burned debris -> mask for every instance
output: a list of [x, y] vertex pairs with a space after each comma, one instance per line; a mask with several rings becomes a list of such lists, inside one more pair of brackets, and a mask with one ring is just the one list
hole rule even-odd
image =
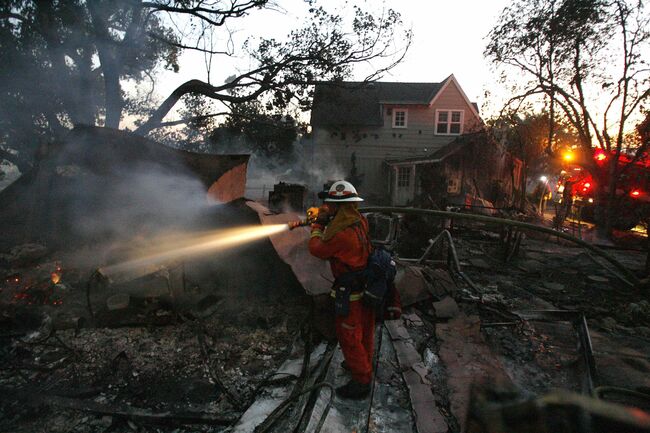
[[[493, 103], [466, 91], [454, 73], [435, 82], [377, 81], [393, 72], [416, 39], [397, 10], [307, 0], [288, 8], [283, 0], [46, 1], [14, 0], [0, 7], [0, 432], [304, 433], [561, 433], [650, 432], [650, 156], [649, 71], [639, 59], [650, 44], [650, 10], [640, 1], [602, 2], [519, 0], [503, 10], [483, 53], [501, 73], [500, 85], [514, 77], [498, 116]], [[478, 71], [456, 71], [468, 90], [477, 87]], [[434, 6], [402, 4], [430, 22]], [[181, 55], [199, 52], [207, 75], [197, 75], [195, 59]], [[164, 69], [194, 75], [172, 84]], [[268, 32], [265, 24], [290, 33], [283, 39]], [[620, 78], [600, 65], [624, 65]], [[261, 18], [253, 32], [245, 27], [254, 13]], [[451, 8], [444, 23], [457, 26]], [[487, 99], [498, 89], [485, 85]]]
[[[621, 431], [646, 431], [649, 427], [643, 417], [608, 404], [613, 401], [647, 410], [647, 372], [650, 368], [647, 344], [650, 315], [644, 300], [629, 302], [635, 291], [622, 276], [583, 251], [555, 239], [537, 240], [527, 237], [508, 261], [504, 260], [502, 239], [494, 225], [459, 219], [446, 231], [444, 218], [418, 235], [432, 235], [416, 257], [397, 255], [399, 288], [405, 310], [400, 320], [387, 321], [381, 336], [374, 396], [369, 406], [367, 401], [353, 404], [334, 396], [332, 388], [345, 380], [340, 349], [322, 339], [317, 318], [309, 321], [309, 312], [319, 307], [304, 294], [328, 293], [328, 285], [307, 277], [327, 272], [291, 253], [305, 239], [306, 231], [291, 231], [292, 242], [281, 235], [236, 253], [237, 272], [228, 271], [232, 264], [188, 263], [165, 267], [133, 278], [96, 272], [86, 276], [57, 262], [43, 246], [23, 245], [3, 259], [8, 268], [3, 293], [3, 391], [3, 425], [20, 432], [47, 427], [52, 431], [128, 431], [133, 429], [151, 431], [338, 431], [342, 428], [375, 431], [433, 432], [464, 431], [582, 431], [570, 420], [549, 430], [564, 410]], [[9, 298], [11, 278], [67, 288], [60, 304]], [[402, 218], [370, 213], [380, 242], [396, 250], [416, 231], [401, 230]], [[236, 220], [273, 224], [292, 219], [294, 215], [275, 215], [259, 205], [230, 204]], [[612, 250], [611, 254], [631, 268], [642, 267], [642, 256]], [[265, 274], [259, 275], [260, 260], [270, 262]], [[547, 394], [554, 388], [569, 390], [575, 394]], [[511, 418], [512, 405], [516, 404], [523, 417]], [[45, 408], [42, 416], [32, 416], [37, 408]], [[288, 277], [277, 285], [280, 271]], [[522, 424], [531, 416], [537, 424]], [[492, 414], [501, 413], [501, 425]], [[489, 377], [494, 384], [479, 383]]]
[[[546, 431], [556, 420], [551, 410], [566, 411], [622, 429], [649, 429], [645, 418], [611, 403], [648, 410], [650, 311], [636, 273], [643, 270], [643, 255], [629, 250], [600, 250], [573, 236], [515, 218], [499, 219], [480, 214], [398, 208], [365, 208], [374, 245], [393, 252], [403, 313], [401, 319], [385, 321], [378, 334], [372, 395], [354, 404], [334, 393], [350, 377], [341, 366], [344, 357], [334, 338], [328, 300], [333, 279], [329, 266], [308, 253], [309, 230], [300, 227], [289, 232], [287, 224], [298, 219], [305, 200], [304, 187], [280, 183], [273, 194], [276, 211], [241, 197], [246, 160], [238, 156], [206, 157], [184, 153], [148, 152], [156, 144], [121, 132], [87, 129], [71, 133], [71, 150], [57, 153], [56, 160], [45, 154], [36, 171], [1, 195], [16, 198], [21, 187], [31, 203], [16, 202], [0, 215], [13, 224], [0, 260], [2, 323], [2, 428], [17, 431], [206, 431], [255, 432], [304, 431], [486, 432], [508, 427], [513, 431]], [[143, 168], [178, 179], [190, 171], [200, 183], [183, 183], [182, 219], [173, 219], [175, 195], [168, 183], [125, 194], [122, 179]], [[115, 150], [114, 167], [88, 149], [93, 140], [107, 140]], [[120, 210], [120, 200], [144, 200], [131, 215]], [[76, 187], [97, 178], [95, 194], [80, 194]], [[506, 419], [507, 405], [518, 405], [522, 419]], [[85, 225], [87, 220], [106, 221], [113, 231]], [[580, 423], [569, 421], [553, 431], [577, 431]], [[54, 213], [49, 209], [59, 196], [66, 196]], [[528, 415], [538, 421], [535, 426], [522, 427]], [[147, 206], [164, 209], [160, 215], [147, 212]], [[548, 394], [557, 387], [573, 394]], [[186, 194], [204, 195], [202, 204]], [[209, 255], [193, 255], [206, 247]]]

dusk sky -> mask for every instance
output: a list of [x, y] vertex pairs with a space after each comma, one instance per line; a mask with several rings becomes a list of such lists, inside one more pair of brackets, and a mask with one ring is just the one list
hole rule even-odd
[[[314, 4], [325, 7], [329, 11], [336, 10], [342, 15], [350, 17], [354, 3], [365, 9], [381, 12], [382, 8], [391, 8], [401, 13], [405, 26], [412, 28], [414, 35], [410, 50], [402, 63], [383, 77], [382, 81], [419, 82], [439, 82], [453, 73], [471, 100], [476, 102], [483, 108], [485, 89], [495, 93], [500, 93], [495, 77], [490, 73], [490, 66], [483, 56], [486, 35], [495, 24], [499, 14], [509, 2], [505, 0], [457, 0], [453, 2], [434, 0], [397, 0], [354, 2], [338, 0], [320, 0]], [[228, 28], [232, 33], [236, 57], [214, 56], [210, 78], [211, 83], [220, 84], [238, 68], [243, 72], [249, 65], [247, 57], [240, 49], [241, 43], [249, 36], [273, 37], [280, 40], [292, 29], [302, 27], [309, 5], [302, 0], [277, 0], [278, 10], [253, 11], [249, 16], [229, 21]], [[186, 51], [180, 59], [180, 73], [164, 72], [159, 75], [156, 89], [159, 96], [163, 97], [172, 92], [177, 86], [190, 79], [208, 80], [204, 54]], [[226, 32], [214, 33], [215, 47], [223, 47]], [[360, 79], [364, 77], [364, 71], [360, 68], [354, 78]]]

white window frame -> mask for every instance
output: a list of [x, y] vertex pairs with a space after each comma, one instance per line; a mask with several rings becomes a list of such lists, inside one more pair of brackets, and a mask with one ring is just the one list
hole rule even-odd
[[[392, 128], [405, 129], [407, 128], [408, 124], [408, 109], [402, 108], [392, 108]], [[397, 113], [399, 112], [403, 112], [404, 114], [404, 125], [397, 125], [396, 123], [397, 117]]]
[[397, 188], [406, 188], [411, 186], [411, 180], [412, 170], [411, 166], [399, 166], [397, 172]]
[[[464, 121], [464, 116], [465, 110], [461, 109], [437, 109], [435, 112], [435, 118], [434, 131], [435, 135], [460, 135], [463, 133]], [[439, 118], [439, 113], [446, 112], [447, 114], [447, 122], [443, 122], [447, 125], [447, 132], [438, 132]], [[459, 112], [460, 114], [460, 122], [452, 122], [452, 113]], [[452, 124], [459, 124], [460, 128], [458, 133], [454, 133], [450, 132]]]

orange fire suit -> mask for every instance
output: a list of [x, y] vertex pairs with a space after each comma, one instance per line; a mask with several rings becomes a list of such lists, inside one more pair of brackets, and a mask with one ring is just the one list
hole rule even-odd
[[[335, 323], [337, 337], [353, 380], [365, 384], [370, 383], [372, 376], [372, 361], [374, 346], [375, 316], [374, 310], [365, 306], [360, 299], [361, 293], [353, 291], [350, 296], [350, 307], [348, 316], [336, 316]], [[333, 275], [336, 279], [346, 272], [357, 271], [365, 268], [370, 250], [367, 221], [363, 216], [360, 222], [348, 227], [337, 233], [330, 239], [325, 242], [322, 238], [322, 227], [314, 224], [309, 244], [309, 250], [312, 255], [329, 261]]]

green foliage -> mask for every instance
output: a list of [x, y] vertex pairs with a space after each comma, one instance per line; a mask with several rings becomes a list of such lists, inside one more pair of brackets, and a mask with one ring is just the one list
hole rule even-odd
[[553, 124], [553, 140], [549, 148], [548, 143], [549, 130], [551, 126], [549, 113], [545, 111], [537, 112], [510, 113], [495, 119], [488, 120], [488, 126], [492, 134], [499, 140], [505, 144], [508, 151], [521, 160], [529, 167], [533, 169], [532, 175], [545, 170], [557, 157], [558, 151], [579, 144], [578, 134], [570, 123], [559, 118], [555, 118]]
[[239, 104], [233, 107], [231, 113], [223, 124], [214, 129], [209, 135], [208, 140], [212, 149], [222, 152], [226, 150], [241, 153], [251, 153], [266, 160], [282, 163], [290, 162], [294, 155], [294, 145], [300, 134], [305, 132], [306, 125], [299, 123], [293, 116], [279, 112], [268, 112], [257, 102]]
[[[197, 50], [209, 55], [233, 55], [231, 50], [220, 51], [199, 42], [213, 38], [205, 36], [232, 19], [245, 17], [249, 12], [267, 6], [269, 0], [153, 0], [144, 2], [131, 0], [8, 0], [0, 3], [0, 152], [14, 155], [7, 149], [20, 150], [19, 155], [30, 155], [39, 143], [50, 141], [75, 125], [88, 124], [118, 128], [124, 114], [150, 117], [144, 122], [139, 122], [138, 133], [146, 134], [162, 125], [164, 118], [180, 99], [186, 104], [180, 113], [193, 117], [186, 141], [195, 141], [200, 130], [208, 130], [214, 113], [208, 113], [210, 105], [200, 100], [199, 95], [228, 104], [222, 111], [232, 108], [232, 119], [256, 117], [242, 124], [232, 121], [224, 126], [230, 135], [249, 136], [262, 152], [288, 154], [284, 144], [290, 141], [297, 124], [277, 128], [285, 119], [281, 114], [294, 108], [308, 109], [313, 84], [321, 80], [344, 79], [357, 63], [381, 65], [367, 77], [376, 78], [401, 60], [410, 42], [411, 34], [408, 30], [397, 37], [404, 45], [395, 44], [396, 33], [401, 25], [399, 14], [389, 9], [378, 16], [355, 7], [350, 24], [339, 15], [329, 13], [310, 2], [310, 18], [303, 28], [292, 31], [284, 41], [263, 38], [257, 42], [248, 41], [243, 48], [251, 57], [251, 69], [235, 75], [226, 83], [218, 86], [192, 79], [174, 91], [158, 108], [152, 105], [152, 95], [124, 92], [125, 83], [148, 81], [155, 85], [155, 72], [161, 68], [179, 70], [178, 57], [182, 50]], [[276, 124], [275, 128], [264, 128], [267, 123]], [[179, 139], [177, 128], [170, 132]], [[241, 132], [250, 127], [253, 132]]]
[[[267, 79], [267, 85], [271, 97], [267, 102], [267, 109], [285, 110], [294, 101], [303, 110], [309, 110], [313, 93], [313, 86], [317, 81], [342, 80], [350, 75], [355, 64], [372, 61], [388, 60], [388, 64], [375, 70], [368, 79], [375, 78], [395, 65], [401, 58], [410, 44], [411, 32], [406, 29], [402, 35], [399, 29], [402, 24], [400, 14], [390, 9], [380, 18], [354, 5], [351, 31], [345, 28], [346, 23], [341, 15], [329, 13], [322, 7], [310, 9], [309, 21], [304, 27], [290, 32], [286, 40], [282, 42], [272, 39], [261, 39], [255, 48], [251, 48], [253, 41], [248, 41], [249, 53], [258, 63], [260, 74], [256, 74], [255, 79]], [[249, 77], [238, 77], [232, 81], [239, 84], [249, 82]], [[400, 38], [404, 44], [402, 49], [395, 48], [395, 36]], [[250, 86], [254, 93], [258, 86]], [[240, 96], [244, 96], [248, 93], [239, 91]]]
[[[100, 124], [106, 111], [106, 89], [103, 81], [105, 64], [98, 58], [102, 49], [112, 61], [118, 80], [141, 81], [158, 66], [176, 69], [177, 48], [150, 37], [148, 32], [163, 35], [171, 40], [175, 39], [172, 29], [167, 27], [155, 16], [145, 16], [144, 10], [130, 0], [104, 1], [59, 0], [47, 1], [13, 0], [0, 4], [0, 147], [18, 150], [20, 165], [28, 162], [34, 149], [38, 144], [52, 139], [69, 127], [79, 124]], [[88, 6], [89, 2], [93, 4], [98, 17], [93, 17]], [[118, 87], [117, 94], [121, 99], [124, 95]]]
[[[646, 54], [650, 46], [650, 10], [645, 2], [638, 0], [517, 0], [504, 10], [498, 23], [489, 35], [485, 55], [501, 70], [503, 82], [511, 82], [512, 76], [525, 77], [513, 85], [513, 95], [506, 105], [506, 109], [518, 110], [526, 101], [543, 102], [554, 119], [558, 114], [573, 126], [585, 155], [597, 146], [613, 155], [618, 155], [625, 150], [627, 133], [641, 109], [650, 99], [650, 71]], [[618, 159], [608, 158], [609, 167], [603, 171], [590, 159], [583, 161], [586, 169], [597, 178], [595, 200], [598, 230], [602, 237], [610, 232], [619, 175]]]
[[513, 73], [525, 79], [514, 83], [514, 94], [506, 107], [517, 109], [523, 101], [542, 99], [570, 123], [578, 133], [583, 147], [590, 148], [597, 142], [600, 147], [608, 150], [621, 149], [626, 124], [637, 115], [642, 104], [650, 98], [650, 69], [643, 53], [650, 48], [650, 12], [643, 2], [635, 0], [518, 0], [503, 11], [497, 25], [489, 34], [485, 55], [502, 71], [502, 82], [512, 82]]

